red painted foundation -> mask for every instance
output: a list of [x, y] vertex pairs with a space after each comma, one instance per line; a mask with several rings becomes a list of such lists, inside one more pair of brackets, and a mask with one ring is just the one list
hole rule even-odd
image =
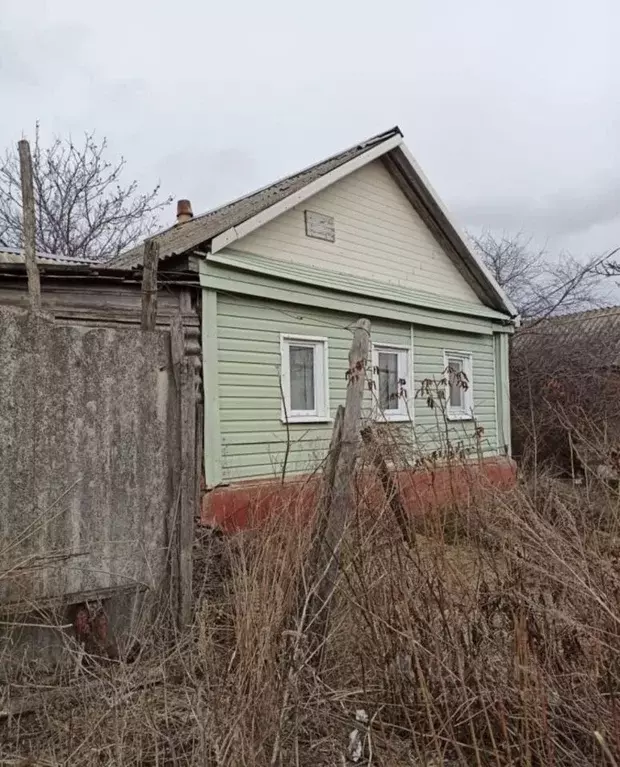
[[[217, 527], [228, 532], [254, 528], [272, 514], [296, 509], [303, 516], [305, 510], [311, 511], [315, 504], [320, 486], [320, 476], [297, 476], [284, 482], [274, 479], [240, 481], [225, 487], [218, 487], [205, 493], [202, 501], [201, 524]], [[422, 469], [399, 471], [396, 476], [401, 496], [406, 509], [413, 514], [421, 514], [456, 502], [465, 505], [475, 500], [478, 494], [490, 488], [508, 489], [514, 485], [516, 477], [516, 466], [513, 460], [506, 458], [494, 458], [477, 462], [438, 466], [432, 470]], [[383, 491], [375, 475], [369, 472], [358, 485], [356, 491], [368, 508], [384, 502]]]

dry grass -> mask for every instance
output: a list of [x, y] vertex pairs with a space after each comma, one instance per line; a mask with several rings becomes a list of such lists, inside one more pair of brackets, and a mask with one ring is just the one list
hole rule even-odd
[[[609, 489], [579, 488], [541, 477], [522, 480], [514, 491], [500, 496], [488, 488], [474, 508], [453, 508], [451, 517], [418, 523], [417, 546], [409, 550], [387, 508], [369, 508], [362, 495], [352, 514], [322, 660], [299, 619], [309, 588], [305, 569], [311, 544], [307, 510], [287, 508], [259, 531], [205, 544], [208, 562], [215, 561], [214, 545], [223, 577], [215, 589], [212, 574], [207, 577], [208, 595], [198, 601], [192, 631], [171, 641], [151, 635], [136, 663], [82, 664], [77, 672], [58, 671], [41, 691], [41, 678], [22, 667], [6, 687], [3, 708], [21, 696], [43, 700], [36, 711], [0, 721], [0, 764], [79, 765], [340, 765], [346, 763], [350, 733], [357, 727], [363, 752], [358, 764], [392, 767], [410, 765], [614, 765], [620, 761], [620, 576], [616, 530], [618, 501]], [[368, 723], [355, 722], [355, 712], [364, 709]]]

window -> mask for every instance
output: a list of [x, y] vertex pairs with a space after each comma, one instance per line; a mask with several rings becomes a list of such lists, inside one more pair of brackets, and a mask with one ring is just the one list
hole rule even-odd
[[409, 420], [410, 416], [407, 404], [407, 385], [410, 373], [409, 368], [410, 353], [409, 348], [384, 345], [373, 345], [373, 373], [375, 398], [374, 405], [378, 411], [377, 415], [378, 419], [395, 420]]
[[452, 420], [465, 420], [473, 418], [472, 358], [471, 354], [465, 353], [444, 351], [444, 376], [447, 382], [447, 417]]
[[289, 335], [281, 335], [281, 376], [284, 402], [282, 408], [281, 418], [285, 423], [323, 421], [329, 420], [328, 382], [327, 374], [328, 368], [328, 358], [327, 339]]

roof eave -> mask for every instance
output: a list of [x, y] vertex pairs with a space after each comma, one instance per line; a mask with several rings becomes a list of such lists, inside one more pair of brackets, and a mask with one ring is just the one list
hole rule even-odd
[[[446, 236], [455, 253], [468, 268], [470, 275], [469, 283], [482, 289], [482, 296], [492, 303], [493, 307], [508, 314], [517, 322], [519, 313], [515, 306], [487, 268], [483, 260], [469, 247], [465, 236], [450, 214], [443, 202], [406, 146], [402, 144], [392, 155], [404, 172], [413, 190], [424, 204], [438, 227]], [[399, 155], [402, 155], [402, 162], [398, 163]], [[476, 284], [472, 284], [472, 277]]]
[[265, 210], [214, 237], [207, 250], [215, 254], [345, 177], [381, 157], [392, 175], [434, 233], [438, 237], [457, 267], [482, 301], [505, 313], [517, 324], [518, 312], [506, 294], [493, 277], [482, 260], [469, 246], [464, 236], [404, 143], [400, 133], [374, 146], [366, 152], [333, 170]]
[[[384, 159], [389, 170], [394, 174], [395, 168], [401, 173], [413, 194], [422, 204], [428, 216], [425, 221], [428, 225], [434, 223], [437, 231], [445, 236], [448, 253], [469, 283], [482, 300], [486, 300], [495, 308], [507, 313], [515, 322], [519, 322], [518, 311], [505, 292], [493, 277], [480, 257], [470, 248], [464, 235], [433, 188], [420, 167], [403, 142], [398, 148], [390, 153], [389, 157]], [[462, 265], [467, 266], [467, 271], [463, 270]]]

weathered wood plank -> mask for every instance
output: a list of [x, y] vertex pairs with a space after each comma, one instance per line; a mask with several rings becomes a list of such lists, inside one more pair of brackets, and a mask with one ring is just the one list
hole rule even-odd
[[36, 230], [35, 207], [31, 152], [29, 142], [24, 139], [18, 142], [22, 196], [23, 224], [23, 241], [26, 267], [28, 276], [28, 289], [30, 300], [30, 309], [37, 314], [41, 309], [41, 295], [40, 278], [36, 260]]
[[[323, 497], [328, 505], [325, 510], [324, 532], [321, 537], [317, 571], [319, 581], [316, 591], [316, 608], [312, 611], [317, 618], [313, 632], [319, 638], [325, 638], [329, 620], [329, 604], [337, 582], [340, 568], [340, 551], [349, 516], [354, 504], [352, 481], [359, 452], [360, 430], [363, 398], [366, 384], [366, 367], [370, 352], [370, 320], [360, 318], [356, 323], [349, 355], [349, 369], [347, 375], [347, 390], [342, 424], [338, 423], [339, 437], [335, 427], [331, 448], [336, 456], [334, 466], [328, 468], [333, 474], [333, 488], [326, 487]], [[332, 477], [326, 476], [328, 482]]]
[[180, 395], [181, 384], [180, 369], [181, 363], [184, 357], [184, 339], [182, 319], [180, 314], [176, 314], [173, 318], [170, 324], [170, 337], [171, 359], [172, 366], [175, 383], [178, 395]]
[[181, 436], [181, 468], [180, 485], [181, 493], [178, 542], [179, 546], [179, 627], [184, 628], [191, 622], [192, 602], [192, 549], [194, 529], [194, 519], [196, 508], [196, 404], [193, 366], [188, 359], [183, 359], [180, 369], [181, 416], [180, 420]]
[[147, 239], [144, 246], [143, 269], [143, 275], [141, 295], [141, 328], [146, 331], [151, 331], [155, 329], [157, 313], [157, 297], [158, 293], [157, 282], [157, 271], [159, 255], [159, 244], [157, 240], [151, 239]]
[[170, 363], [174, 388], [174, 395], [171, 399], [170, 417], [173, 421], [170, 432], [175, 436], [169, 447], [169, 456], [173, 489], [173, 503], [169, 511], [167, 522], [167, 534], [169, 573], [169, 605], [175, 621], [179, 623], [179, 612], [181, 588], [180, 561], [179, 553], [180, 545], [180, 523], [182, 504], [182, 419], [181, 408], [182, 392], [181, 369], [184, 353], [184, 345], [182, 320], [178, 312], [173, 318], [169, 325]]

